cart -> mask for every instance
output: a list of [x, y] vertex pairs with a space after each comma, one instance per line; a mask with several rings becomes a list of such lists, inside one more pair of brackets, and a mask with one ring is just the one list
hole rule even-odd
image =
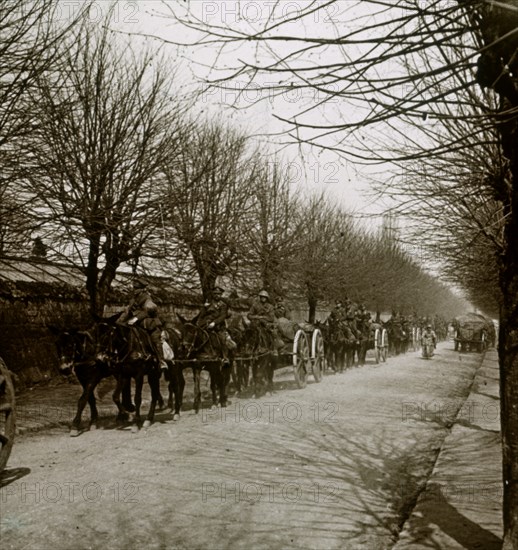
[[15, 434], [15, 396], [14, 387], [11, 374], [2, 358], [0, 356], [0, 473], [4, 470], [11, 452], [12, 447]]
[[278, 350], [279, 359], [278, 368], [284, 368], [292, 363], [293, 371], [296, 384], [300, 388], [306, 387], [309, 374], [312, 373], [316, 383], [322, 381], [325, 357], [324, 342], [321, 330], [308, 323], [298, 323], [291, 326], [296, 330], [293, 339], [287, 337], [286, 331], [279, 327], [284, 337], [284, 347]]
[[379, 361], [386, 362], [388, 354], [388, 349], [389, 343], [387, 330], [381, 326], [377, 326], [373, 333], [373, 346], [369, 349], [374, 349], [375, 359], [377, 365], [381, 362]]

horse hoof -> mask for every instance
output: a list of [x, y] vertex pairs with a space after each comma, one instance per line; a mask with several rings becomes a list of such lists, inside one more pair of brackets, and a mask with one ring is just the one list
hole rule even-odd
[[70, 437], [76, 437], [80, 435], [80, 430], [74, 428], [70, 430]]
[[134, 433], [135, 434], [139, 432], [139, 427], [137, 425], [133, 425], [131, 428], [131, 433]]
[[143, 424], [143, 428], [146, 429], [150, 427], [151, 426], [151, 422], [149, 420], [145, 420]]
[[176, 413], [173, 416], [173, 421], [179, 421], [180, 419], [180, 415]]
[[92, 424], [89, 426], [89, 430], [91, 431], [95, 431], [97, 430], [97, 426], [96, 424]]

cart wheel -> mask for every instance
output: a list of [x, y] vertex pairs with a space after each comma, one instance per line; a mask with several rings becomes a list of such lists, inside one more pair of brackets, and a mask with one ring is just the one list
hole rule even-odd
[[388, 339], [388, 334], [386, 329], [382, 329], [381, 340], [381, 354], [380, 354], [382, 362], [386, 362], [387, 358], [389, 342]]
[[379, 328], [375, 330], [374, 339], [374, 344], [375, 360], [376, 364], [380, 364], [380, 348], [381, 332]]
[[0, 357], [0, 472], [3, 471], [7, 463], [12, 447], [15, 434], [15, 393], [10, 373], [4, 361]]
[[316, 382], [321, 382], [323, 375], [323, 370], [325, 357], [323, 336], [319, 329], [315, 329], [312, 334], [312, 345], [311, 349], [312, 369], [314, 378]]
[[298, 388], [305, 388], [307, 384], [308, 368], [310, 360], [309, 346], [305, 332], [299, 328], [295, 336], [293, 344], [293, 356], [294, 375]]

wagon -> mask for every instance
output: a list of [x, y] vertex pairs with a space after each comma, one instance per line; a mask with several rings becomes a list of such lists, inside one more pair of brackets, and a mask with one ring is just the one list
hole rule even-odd
[[15, 434], [15, 396], [14, 387], [10, 372], [0, 356], [0, 473], [5, 469], [12, 447]]
[[388, 349], [389, 343], [388, 338], [388, 334], [387, 330], [380, 325], [376, 324], [373, 333], [372, 342], [369, 348], [374, 350], [376, 365], [381, 361], [386, 362], [388, 354]]
[[475, 350], [479, 352], [486, 351], [488, 344], [488, 336], [490, 332], [490, 321], [480, 314], [471, 313], [455, 318], [453, 325], [455, 332], [454, 345], [455, 351], [470, 351]]
[[[278, 350], [279, 360], [279, 368], [285, 368], [286, 366], [293, 365], [293, 371], [296, 384], [300, 388], [306, 387], [308, 376], [312, 372], [315, 382], [322, 381], [325, 356], [324, 341], [321, 330], [308, 323], [294, 323], [288, 320], [282, 321], [280, 318], [277, 322], [279, 330], [283, 337], [284, 347]], [[295, 333], [292, 339], [293, 332]]]

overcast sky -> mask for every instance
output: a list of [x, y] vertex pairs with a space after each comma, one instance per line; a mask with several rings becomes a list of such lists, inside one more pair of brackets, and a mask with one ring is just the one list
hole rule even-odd
[[[285, 116], [303, 107], [318, 103], [320, 99], [311, 92], [285, 93], [274, 100], [268, 92], [252, 88], [244, 89], [245, 79], [234, 82], [232, 90], [212, 90], [202, 94], [198, 101], [198, 109], [209, 117], [222, 112], [225, 118], [255, 135], [260, 142], [273, 153], [282, 147], [274, 142], [284, 142], [284, 138], [264, 136], [280, 132], [284, 128], [273, 116], [273, 112]], [[359, 215], [383, 212], [387, 204], [375, 203], [364, 194], [369, 188], [366, 176], [380, 170], [355, 165], [334, 153], [306, 148], [302, 150], [294, 145], [282, 148], [282, 153], [289, 163], [288, 168], [291, 181], [305, 189], [326, 189], [332, 198]], [[128, 33], [140, 33], [178, 42], [191, 43], [197, 37], [192, 31], [175, 22], [168, 9], [184, 0], [118, 0], [111, 17], [111, 26]], [[209, 67], [214, 66], [219, 70], [236, 66], [243, 57], [258, 55], [264, 60], [264, 52], [244, 51], [242, 47], [227, 50], [224, 56], [215, 58], [215, 47], [196, 48], [167, 45], [157, 40], [144, 40], [134, 36], [135, 45], [146, 43], [155, 47], [161, 45], [175, 68], [176, 80], [182, 92], [197, 93], [201, 88], [201, 80], [220, 74]], [[229, 24], [234, 27], [259, 28], [271, 13], [271, 3], [261, 0], [223, 1], [189, 0], [198, 17], [215, 24]], [[317, 32], [336, 32], [336, 21], [347, 24], [344, 18], [351, 17], [347, 10], [357, 2], [343, 1], [343, 13], [321, 13], [303, 24], [290, 24], [298, 34]], [[328, 105], [314, 113], [324, 121], [333, 123], [340, 115], [342, 104]], [[109, 3], [105, 0], [98, 0], [92, 7], [89, 18], [100, 21], [107, 12]], [[283, 8], [287, 17], [307, 2], [286, 0]], [[61, 8], [64, 14], [68, 14], [79, 7], [77, 0], [61, 0]], [[257, 103], [258, 97], [266, 100]]]

